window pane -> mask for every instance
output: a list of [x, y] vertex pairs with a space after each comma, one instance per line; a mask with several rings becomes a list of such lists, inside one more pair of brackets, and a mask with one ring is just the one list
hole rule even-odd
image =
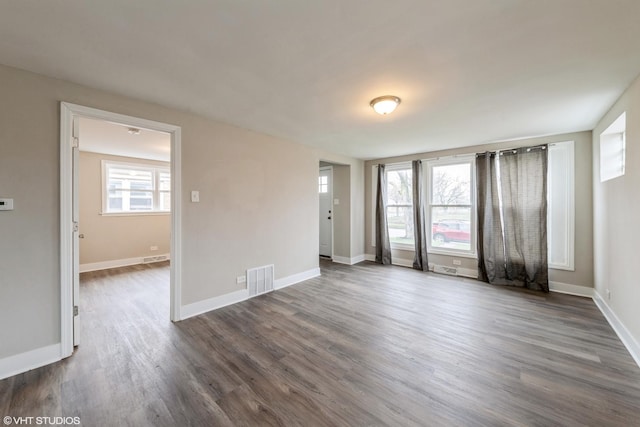
[[159, 175], [159, 190], [162, 191], [170, 191], [171, 187], [171, 183], [170, 174], [167, 172], [160, 172]]
[[108, 212], [118, 212], [141, 211], [153, 211], [153, 192], [141, 192], [119, 191], [110, 190], [108, 194]]
[[171, 208], [171, 197], [169, 192], [161, 192], [159, 198], [159, 209], [163, 211], [169, 211]]
[[144, 194], [138, 193], [134, 193], [136, 194], [131, 194], [130, 203], [130, 211], [149, 211], [153, 210], [153, 193]]
[[414, 244], [414, 233], [413, 210], [411, 206], [387, 206], [387, 218], [390, 242], [395, 243]]
[[124, 168], [110, 167], [108, 171], [108, 178], [109, 188], [127, 189], [146, 190], [153, 190], [153, 175], [151, 171], [139, 170]]
[[108, 203], [107, 208], [108, 212], [118, 212], [122, 211], [123, 207], [123, 202], [122, 193], [118, 191], [109, 191], [108, 196]]
[[320, 176], [318, 181], [319, 183], [319, 193], [328, 193], [328, 177], [326, 176]]
[[412, 175], [411, 170], [399, 170], [395, 171], [387, 171], [387, 205], [412, 205]]
[[471, 231], [470, 227], [471, 211], [471, 207], [431, 207], [431, 219], [432, 241], [431, 243], [434, 248], [453, 249], [471, 251]]
[[387, 172], [387, 217], [390, 242], [395, 243], [414, 244], [414, 229], [412, 199], [412, 173], [409, 168], [404, 170], [395, 170]]
[[439, 205], [471, 205], [471, 167], [470, 163], [457, 164], [438, 166], [433, 166], [432, 187], [432, 204]]

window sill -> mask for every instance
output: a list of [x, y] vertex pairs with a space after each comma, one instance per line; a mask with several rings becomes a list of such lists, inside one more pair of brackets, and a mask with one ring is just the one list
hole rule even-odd
[[394, 250], [410, 251], [414, 252], [415, 250], [415, 245], [411, 244], [393, 243], [391, 243], [390, 246], [391, 249]]
[[159, 216], [170, 215], [172, 212], [161, 212], [155, 211], [157, 212], [101, 212], [100, 215], [103, 216], [121, 217], [130, 216]]
[[428, 254], [442, 255], [449, 256], [460, 257], [464, 258], [477, 259], [477, 255], [476, 253], [468, 252], [464, 252], [450, 251], [438, 249], [428, 248]]

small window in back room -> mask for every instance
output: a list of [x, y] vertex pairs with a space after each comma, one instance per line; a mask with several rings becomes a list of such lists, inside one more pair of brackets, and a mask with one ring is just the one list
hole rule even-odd
[[600, 136], [600, 180], [603, 182], [616, 178], [625, 174], [626, 116], [626, 112], [620, 115]]
[[129, 214], [152, 213], [168, 213], [170, 209], [171, 191], [171, 178], [169, 168], [151, 165], [108, 161], [104, 160], [102, 164], [103, 172], [103, 214]]

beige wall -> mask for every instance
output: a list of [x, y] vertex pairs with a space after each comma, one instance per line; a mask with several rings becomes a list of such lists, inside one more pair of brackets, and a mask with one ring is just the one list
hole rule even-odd
[[[592, 287], [594, 282], [593, 275], [593, 257], [592, 208], [591, 163], [592, 165], [591, 132], [580, 132], [576, 133], [483, 145], [400, 157], [373, 160], [365, 162], [366, 221], [365, 225], [367, 254], [375, 254], [375, 249], [372, 244], [372, 166], [381, 163], [393, 163], [407, 161], [481, 152], [491, 150], [566, 141], [575, 140], [575, 180], [576, 184], [575, 203], [576, 212], [575, 255], [575, 271], [567, 271], [550, 269], [550, 280], [563, 283], [581, 286]], [[472, 270], [477, 270], [477, 259], [456, 257], [434, 254], [429, 254], [429, 263], [451, 266], [454, 259], [461, 261], [461, 267]], [[392, 250], [392, 257], [397, 261], [412, 262], [414, 255], [413, 251], [404, 251]]]
[[[627, 90], [602, 119], [593, 131], [593, 187], [595, 283], [596, 291], [617, 316], [634, 338], [638, 349], [640, 341], [640, 281], [637, 274], [638, 246], [640, 239], [640, 221], [638, 220], [640, 207], [640, 77]], [[599, 136], [620, 114], [626, 111], [626, 170], [623, 176], [601, 183], [600, 176]], [[610, 300], [606, 295], [610, 290]]]
[[351, 203], [350, 196], [350, 166], [340, 165], [333, 165], [333, 200], [338, 199], [340, 204], [332, 206], [334, 256], [350, 258], [350, 251], [351, 245], [349, 232], [350, 228]]
[[[168, 167], [170, 163], [125, 157], [85, 152], [80, 153], [79, 183], [80, 233], [85, 236], [80, 241], [80, 265], [100, 262], [166, 254], [170, 253], [170, 214], [116, 216], [102, 215], [102, 160], [108, 160]], [[152, 251], [150, 246], [157, 246], [158, 250]]]
[[[317, 181], [319, 160], [323, 159], [351, 166], [351, 206], [356, 206], [364, 192], [361, 186], [362, 161], [317, 151], [309, 147], [213, 121], [199, 116], [7, 67], [0, 66], [0, 196], [15, 198], [15, 211], [0, 213], [0, 232], [4, 243], [0, 249], [0, 325], [0, 358], [58, 343], [60, 339], [60, 278], [59, 102], [63, 101], [182, 126], [182, 192], [186, 195], [192, 190], [200, 190], [200, 203], [190, 203], [185, 196], [181, 202], [183, 243], [182, 304], [188, 304], [239, 290], [235, 279], [248, 268], [273, 263], [277, 279], [318, 268], [318, 208]], [[351, 253], [363, 249], [362, 232], [351, 229], [350, 234]], [[351, 211], [351, 227], [363, 220]]]

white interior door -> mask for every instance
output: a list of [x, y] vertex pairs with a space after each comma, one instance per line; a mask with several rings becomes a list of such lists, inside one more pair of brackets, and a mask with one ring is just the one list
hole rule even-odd
[[74, 116], [73, 123], [72, 168], [72, 216], [73, 226], [72, 231], [73, 269], [72, 273], [73, 281], [73, 308], [74, 312], [73, 323], [73, 345], [78, 347], [79, 343], [80, 328], [79, 321], [79, 313], [78, 309], [79, 305], [79, 118]]
[[332, 167], [322, 167], [319, 173], [319, 253], [321, 256], [332, 257], [332, 237], [333, 233], [332, 224], [333, 212], [332, 199]]

